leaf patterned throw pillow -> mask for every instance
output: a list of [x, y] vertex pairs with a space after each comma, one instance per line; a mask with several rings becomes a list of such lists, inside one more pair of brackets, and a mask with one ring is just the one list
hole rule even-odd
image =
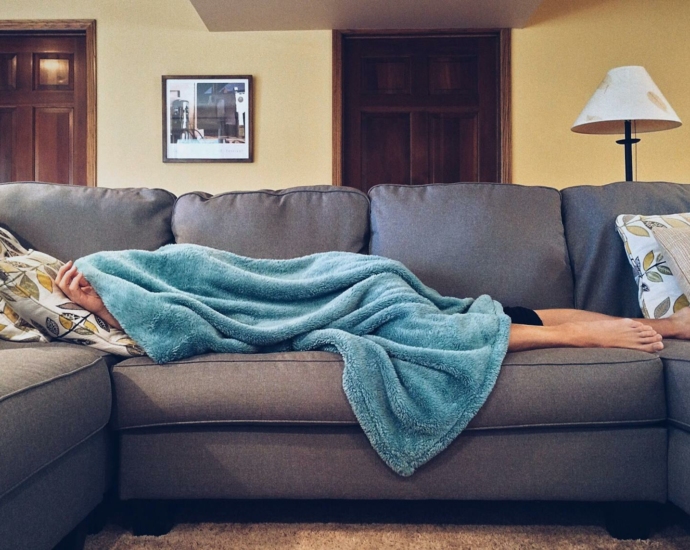
[[30, 250], [28, 254], [0, 259], [0, 297], [12, 303], [12, 309], [22, 318], [51, 338], [91, 347], [120, 356], [135, 356], [144, 355], [143, 350], [121, 330], [116, 330], [101, 318], [83, 309], [68, 299], [55, 283], [57, 272], [63, 263], [46, 254]]
[[0, 227], [0, 257], [8, 257], [28, 254], [28, 252], [18, 241], [15, 236], [8, 231]]
[[[8, 301], [0, 296], [0, 339], [8, 340], [18, 342], [42, 342], [44, 343], [50, 341], [39, 331], [30, 325], [15, 312]], [[7, 230], [0, 228], [0, 260], [11, 257], [28, 254], [27, 250], [23, 248], [16, 238]]]
[[624, 243], [625, 248], [638, 288], [638, 296], [640, 307], [645, 318], [664, 318], [689, 305], [688, 299], [681, 289], [676, 278], [664, 257], [663, 249], [652, 232], [656, 228], [690, 228], [690, 212], [680, 214], [647, 216], [637, 215], [619, 215], [616, 220], [616, 227]]
[[690, 296], [690, 227], [684, 228], [655, 228], [653, 232], [656, 239], [659, 243], [663, 250], [664, 256], [676, 278], [679, 286], [686, 296]]

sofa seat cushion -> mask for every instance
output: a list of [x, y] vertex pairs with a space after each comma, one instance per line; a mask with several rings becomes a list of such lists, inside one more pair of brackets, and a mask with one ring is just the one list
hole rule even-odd
[[32, 348], [38, 347], [39, 349], [45, 345], [51, 345], [46, 342], [20, 342], [4, 340], [0, 339], [0, 351], [5, 350], [12, 350]]
[[[31, 348], [41, 349], [45, 348], [48, 349], [58, 347], [56, 348], [74, 349], [77, 345], [55, 341], [43, 343], [41, 342], [19, 342], [0, 340], [0, 352], [4, 350], [17, 350]], [[110, 366], [123, 359], [122, 358], [108, 353], [104, 351], [98, 350], [92, 347], [89, 347], [84, 349], [86, 349], [96, 356], [102, 357], [107, 365]]]
[[0, 454], [0, 497], [49, 464], [108, 424], [111, 410], [111, 388], [108, 367], [103, 357], [86, 348], [67, 344], [44, 344], [32, 346], [21, 346], [10, 349], [0, 349]]
[[343, 361], [338, 354], [323, 352], [289, 352], [266, 354], [205, 354], [159, 366], [147, 357], [128, 359], [113, 368], [112, 373], [115, 401], [112, 425], [117, 429], [186, 424], [248, 423], [267, 424], [357, 424], [342, 388]]
[[677, 427], [690, 431], [690, 342], [670, 339], [665, 339], [665, 348], [660, 353], [665, 369], [666, 387], [668, 406], [668, 417], [670, 422]]
[[[342, 388], [343, 363], [339, 355], [325, 352], [290, 352], [274, 354], [209, 354], [159, 366], [147, 358], [128, 359], [115, 366], [112, 372], [115, 399], [113, 421], [117, 429], [171, 426], [241, 424], [272, 425], [353, 425], [357, 424]], [[508, 354], [494, 390], [485, 405], [467, 429], [486, 429], [549, 426], [655, 423], [665, 420], [665, 398], [662, 364], [657, 356], [628, 350], [557, 349]]]
[[509, 353], [505, 358], [501, 373], [493, 390], [484, 406], [470, 423], [469, 428], [503, 428], [547, 426], [551, 427], [641, 424], [663, 422], [666, 417], [666, 408], [663, 366], [658, 356], [637, 351], [620, 349], [588, 349], [559, 348]]

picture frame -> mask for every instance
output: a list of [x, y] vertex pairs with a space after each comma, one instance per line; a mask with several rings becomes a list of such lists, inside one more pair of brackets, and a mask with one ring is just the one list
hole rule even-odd
[[173, 76], [163, 75], [162, 80], [162, 131], [163, 163], [183, 162], [253, 162], [253, 80], [251, 75], [229, 76]]

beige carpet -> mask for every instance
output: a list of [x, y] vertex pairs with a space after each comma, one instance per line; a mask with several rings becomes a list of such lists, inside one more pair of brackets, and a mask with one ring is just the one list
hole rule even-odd
[[104, 531], [87, 539], [85, 550], [242, 550], [275, 549], [300, 550], [383, 550], [416, 549], [424, 550], [487, 549], [657, 549], [690, 550], [690, 517], [671, 504], [657, 508], [655, 513], [656, 531], [648, 541], [622, 541], [613, 539], [603, 527], [604, 505], [587, 503], [530, 502], [394, 501], [314, 501], [254, 500], [208, 501], [178, 501], [173, 509], [176, 525], [169, 534], [159, 537], [134, 537], [129, 529], [125, 508], [119, 504], [111, 510], [109, 523]]
[[387, 550], [410, 549], [448, 550], [453, 549], [549, 549], [690, 549], [690, 532], [679, 526], [667, 527], [647, 541], [621, 541], [611, 538], [602, 526], [577, 526], [451, 525], [346, 524], [284, 523], [258, 523], [252, 524], [214, 523], [186, 524], [176, 526], [169, 534], [159, 537], [134, 537], [122, 527], [110, 525], [102, 532], [87, 539], [85, 550], [198, 550], [205, 549], [230, 550], [280, 549], [299, 550]]

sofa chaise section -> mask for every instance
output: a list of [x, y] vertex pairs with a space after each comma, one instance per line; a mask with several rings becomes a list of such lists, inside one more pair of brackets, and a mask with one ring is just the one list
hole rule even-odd
[[686, 513], [690, 513], [690, 342], [667, 341], [665, 349], [660, 353], [665, 365], [666, 384], [668, 397], [668, 429], [669, 447], [668, 486], [669, 500], [683, 509]]
[[[22, 344], [0, 341], [0, 548], [48, 550], [68, 534], [94, 509], [113, 482], [114, 449], [109, 445], [111, 431], [105, 427], [110, 417], [112, 398], [108, 368], [118, 359], [90, 349], [64, 343]], [[127, 188], [121, 189], [90, 188], [30, 182], [0, 184], [0, 224], [16, 236], [24, 246], [47, 253], [63, 261], [72, 260], [97, 251], [136, 248], [153, 250], [173, 241], [170, 225], [175, 196], [164, 190]]]
[[[571, 256], [575, 283], [575, 304], [580, 308], [625, 317], [642, 317], [638, 301], [638, 292], [627, 257], [619, 237], [614, 230], [616, 217], [621, 214], [664, 215], [690, 211], [690, 185], [662, 182], [620, 182], [599, 187], [591, 186], [580, 186], [563, 189], [563, 217], [568, 245]], [[664, 366], [668, 414], [668, 499], [690, 514], [690, 342], [667, 339], [660, 355]]]
[[3, 346], [0, 350], [0, 498], [0, 547], [14, 550], [51, 548], [99, 504], [112, 481], [113, 460], [109, 432], [106, 428], [111, 413], [111, 388], [108, 366], [101, 353], [67, 344], [47, 344], [39, 346]]

